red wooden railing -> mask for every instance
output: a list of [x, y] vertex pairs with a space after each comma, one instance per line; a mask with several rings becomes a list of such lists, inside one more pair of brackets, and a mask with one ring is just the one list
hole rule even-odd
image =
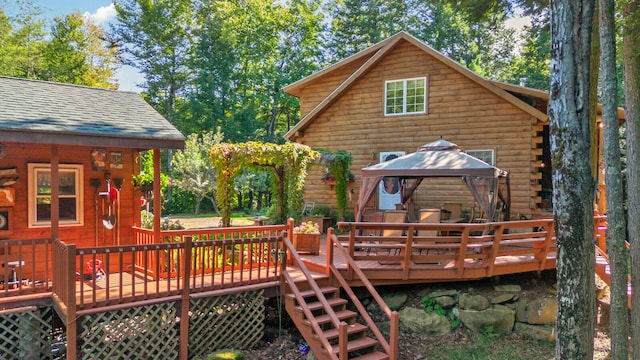
[[26, 239], [22, 240], [1, 240], [0, 245], [0, 298], [24, 295], [47, 293], [51, 291], [53, 272], [51, 256], [51, 239]]
[[[438, 272], [434, 269], [426, 280], [442, 280], [471, 279], [501, 274], [553, 268], [556, 262], [547, 262], [549, 253], [555, 251], [553, 219], [470, 224], [420, 223], [338, 223], [338, 229], [347, 230], [349, 234], [338, 236], [339, 242], [348, 250], [348, 254], [354, 261], [376, 261], [382, 265], [396, 265], [400, 267], [395, 278], [404, 280], [413, 279], [412, 272], [418, 268], [417, 264], [453, 264]], [[347, 268], [347, 280], [353, 280], [353, 265]], [[510, 262], [501, 262], [498, 268], [498, 260], [510, 257]], [[327, 263], [332, 263], [332, 259], [327, 259]]]

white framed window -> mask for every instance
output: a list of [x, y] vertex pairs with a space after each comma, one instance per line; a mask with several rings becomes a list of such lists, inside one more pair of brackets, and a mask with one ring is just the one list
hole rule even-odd
[[[84, 223], [83, 210], [83, 165], [59, 164], [59, 224], [62, 226], [82, 226]], [[51, 164], [29, 163], [28, 168], [28, 225], [30, 228], [39, 227], [47, 227], [51, 225]]]
[[492, 149], [483, 149], [479, 150], [467, 150], [466, 152], [470, 155], [479, 159], [491, 165], [495, 165], [494, 154], [494, 150]]
[[426, 100], [427, 88], [427, 77], [385, 81], [385, 116], [392, 115], [415, 114], [426, 113], [427, 104]]

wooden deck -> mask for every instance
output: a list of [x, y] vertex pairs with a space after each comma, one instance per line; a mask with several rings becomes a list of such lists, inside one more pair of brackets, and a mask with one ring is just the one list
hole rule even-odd
[[[18, 289], [0, 291], [0, 297], [5, 302], [12, 296], [48, 291], [57, 295], [61, 303], [73, 305], [79, 313], [90, 311], [103, 307], [130, 306], [135, 302], [158, 301], [167, 297], [213, 295], [216, 291], [227, 292], [231, 289], [275, 287], [281, 280], [280, 261], [274, 258], [274, 252], [282, 249], [282, 238], [290, 228], [285, 225], [239, 228], [163, 231], [160, 244], [153, 241], [152, 232], [139, 230], [140, 244], [111, 247], [80, 248], [57, 241], [52, 242], [53, 256], [45, 260], [57, 259], [52, 265], [53, 280], [43, 287], [26, 286]], [[553, 269], [556, 264], [556, 249], [552, 218], [536, 220], [478, 224], [364, 223], [339, 223], [340, 235], [323, 235], [318, 255], [299, 253], [300, 257], [315, 276], [327, 276], [329, 265], [334, 266], [353, 287], [361, 285], [345, 257], [350, 256], [373, 285], [473, 280], [497, 275]], [[93, 274], [79, 273], [80, 264], [101, 260], [106, 273], [100, 279]], [[302, 281], [305, 277], [288, 263], [288, 270]], [[6, 253], [16, 254], [32, 252], [21, 248]], [[40, 242], [24, 243], [19, 246], [41, 246]], [[603, 238], [604, 234], [599, 230], [598, 237]], [[36, 263], [30, 259], [29, 265]]]
[[[399, 280], [406, 283], [416, 283], [473, 280], [497, 275], [553, 269], [556, 264], [556, 249], [552, 220], [536, 220], [486, 224], [425, 224], [345, 223], [340, 226], [350, 229], [349, 233], [337, 236], [333, 240], [322, 237], [319, 255], [299, 254], [310, 269], [323, 272], [329, 260], [354, 286], [360, 285], [353, 277], [342, 252], [335, 250], [338, 243], [345, 248], [350, 256], [355, 259], [359, 267], [374, 285], [397, 284]], [[396, 231], [399, 236], [357, 235], [359, 233], [369, 233], [372, 228]], [[334, 244], [334, 251], [327, 255], [327, 247]], [[432, 235], [423, 236], [419, 233], [428, 233]]]

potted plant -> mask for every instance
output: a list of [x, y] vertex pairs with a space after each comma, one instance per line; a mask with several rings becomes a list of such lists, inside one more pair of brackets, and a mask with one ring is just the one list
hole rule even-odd
[[301, 223], [299, 226], [294, 227], [293, 232], [293, 244], [295, 248], [298, 252], [308, 253], [317, 255], [319, 252], [320, 232], [320, 228], [318, 224], [311, 221]]

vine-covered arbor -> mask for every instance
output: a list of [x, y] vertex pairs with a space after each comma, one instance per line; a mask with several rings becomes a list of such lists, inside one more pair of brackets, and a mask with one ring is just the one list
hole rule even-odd
[[334, 176], [336, 181], [336, 193], [339, 217], [343, 219], [346, 207], [346, 191], [350, 174], [351, 156], [345, 151], [314, 150], [304, 144], [292, 143], [279, 144], [271, 143], [247, 142], [235, 144], [224, 143], [213, 146], [211, 153], [212, 162], [217, 171], [217, 191], [216, 195], [222, 217], [223, 226], [230, 226], [231, 206], [230, 200], [235, 194], [234, 180], [245, 170], [260, 170], [269, 169], [272, 177], [272, 191], [275, 201], [274, 223], [285, 223], [287, 217], [296, 217], [299, 213], [308, 166], [313, 163], [325, 165]]
[[293, 143], [278, 144], [272, 143], [246, 142], [235, 144], [224, 143], [213, 146], [211, 153], [212, 162], [217, 171], [217, 191], [216, 195], [221, 211], [223, 226], [230, 226], [231, 207], [230, 200], [235, 194], [234, 181], [244, 169], [251, 170], [269, 169], [272, 177], [272, 190], [275, 202], [274, 222], [279, 223], [285, 223], [287, 217], [293, 216], [299, 211], [308, 165], [320, 156], [320, 153], [303, 144]]

